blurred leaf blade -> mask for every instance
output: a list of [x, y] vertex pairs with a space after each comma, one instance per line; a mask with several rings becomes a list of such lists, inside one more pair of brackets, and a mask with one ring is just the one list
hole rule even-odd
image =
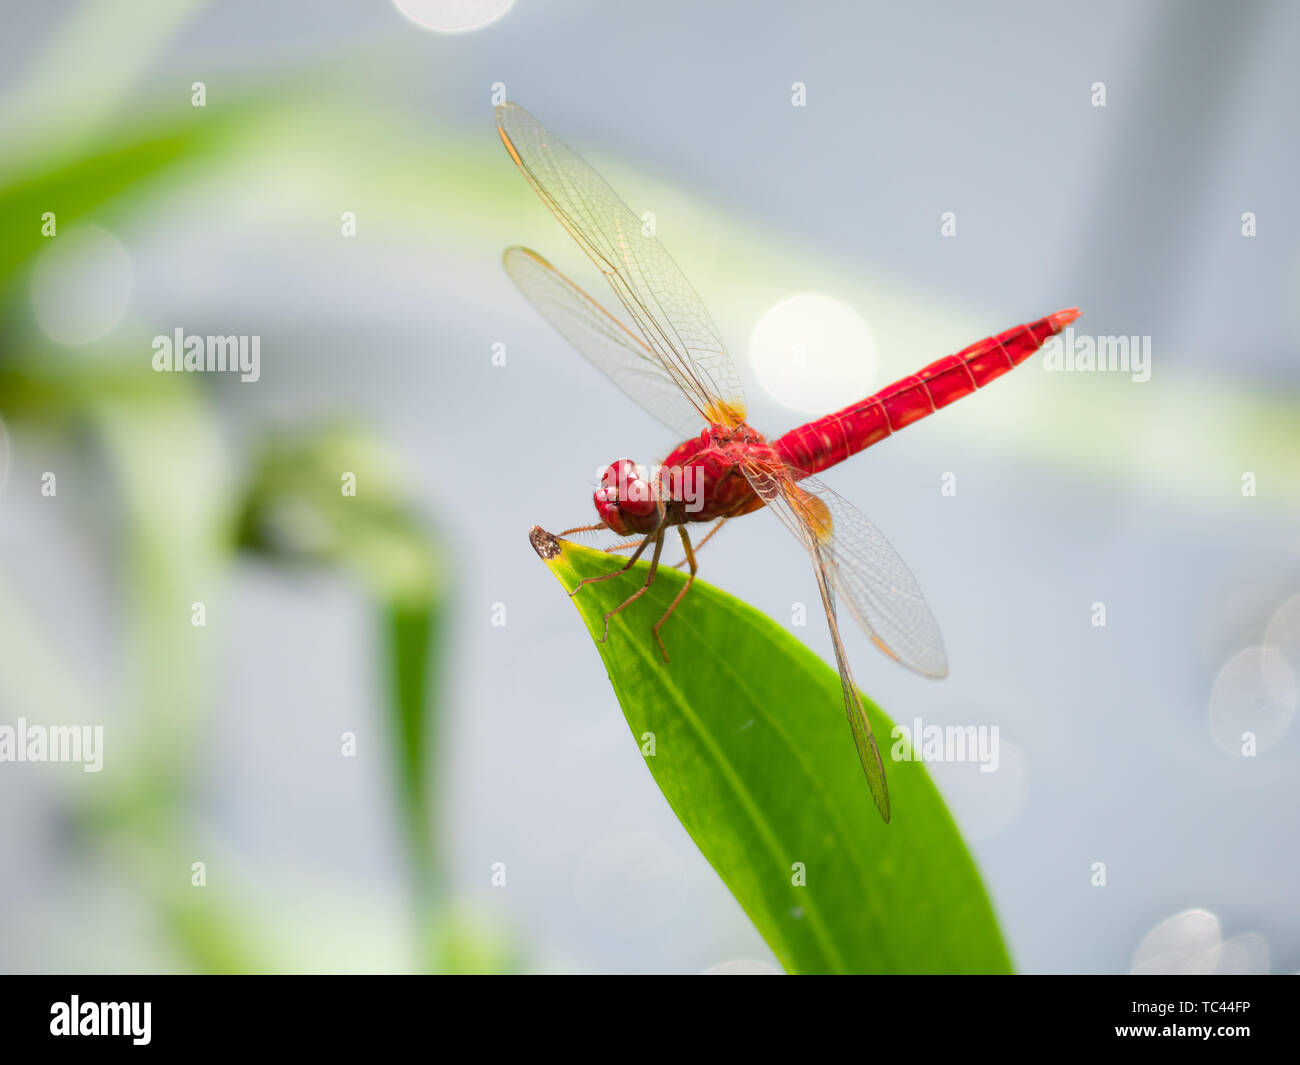
[[384, 628], [389, 704], [403, 811], [411, 853], [417, 892], [426, 896], [436, 893], [433, 824], [430, 816], [431, 790], [428, 768], [432, 760], [434, 702], [431, 690], [437, 670], [441, 614], [431, 599], [425, 603], [393, 602], [383, 604]]
[[[377, 608], [386, 700], [386, 718], [415, 911], [417, 950], [428, 954], [437, 944], [435, 932], [446, 893], [435, 833], [433, 765], [440, 708], [441, 651], [450, 580], [435, 537], [404, 497], [402, 474], [393, 456], [366, 435], [339, 422], [272, 436], [262, 449], [246, 485], [237, 525], [237, 544], [246, 551], [281, 563], [333, 568], [356, 579]], [[422, 960], [437, 968], [442, 960], [432, 955]]]
[[[920, 762], [887, 762], [895, 819], [885, 826], [874, 809], [843, 712], [838, 675], [765, 615], [699, 580], [661, 632], [673, 661], [665, 666], [649, 632], [686, 578], [676, 570], [663, 567], [648, 593], [611, 623], [609, 641], [597, 645], [621, 706], [653, 776], [679, 819], [785, 966], [792, 973], [858, 972], [1005, 973], [1012, 969], [989, 899], [956, 826]], [[594, 638], [603, 631], [602, 616], [644, 582], [643, 562], [623, 577], [588, 585], [573, 600]], [[564, 541], [553, 541], [558, 553], [544, 561], [567, 590], [583, 578], [613, 571], [623, 563], [610, 555]], [[867, 699], [868, 712], [886, 753], [892, 723]]]
[[233, 136], [242, 136], [248, 121], [266, 106], [245, 99], [212, 116], [199, 108], [186, 108], [183, 112], [161, 116], [155, 121], [104, 133], [93, 145], [80, 146], [69, 156], [42, 157], [38, 164], [0, 173], [0, 217], [6, 220], [8, 232], [0, 251], [0, 284], [8, 284], [26, 260], [51, 238], [42, 234], [43, 214], [54, 213], [58, 233], [124, 197], [138, 196], [150, 180], [177, 166], [192, 167], [221, 148]]

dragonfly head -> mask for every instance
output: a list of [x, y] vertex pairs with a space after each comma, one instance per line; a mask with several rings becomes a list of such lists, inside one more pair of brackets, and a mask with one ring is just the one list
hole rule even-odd
[[594, 493], [593, 500], [599, 516], [615, 533], [625, 536], [651, 531], [658, 523], [659, 504], [653, 483], [645, 477], [643, 470], [629, 459], [620, 459], [606, 468], [603, 474], [601, 487]]

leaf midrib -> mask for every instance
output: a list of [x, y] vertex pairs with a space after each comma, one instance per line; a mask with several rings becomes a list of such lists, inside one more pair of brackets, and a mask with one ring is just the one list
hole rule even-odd
[[[670, 676], [665, 675], [664, 685], [671, 693], [674, 701], [683, 712], [683, 717], [696, 733], [718, 767], [765, 843], [777, 867], [781, 868], [783, 864], [779, 841], [768, 819], [762, 816], [753, 800], [750, 792], [738, 778], [736, 771], [722, 746], [705, 726]], [[817, 904], [813, 902], [808, 908], [811, 923], [816, 929], [816, 937], [828, 959], [835, 965], [838, 972], [847, 972], [847, 966], [836, 948]], [[629, 641], [643, 660], [653, 667], [660, 665], [640, 642]]]

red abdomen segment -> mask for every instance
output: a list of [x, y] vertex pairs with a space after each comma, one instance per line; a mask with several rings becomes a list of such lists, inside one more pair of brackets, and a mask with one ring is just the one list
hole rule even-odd
[[771, 445], [784, 461], [808, 474], [815, 474], [852, 456], [900, 429], [969, 394], [1017, 366], [1081, 314], [1075, 307], [981, 340], [958, 353], [937, 360], [914, 375], [901, 379], [858, 403], [792, 430]]

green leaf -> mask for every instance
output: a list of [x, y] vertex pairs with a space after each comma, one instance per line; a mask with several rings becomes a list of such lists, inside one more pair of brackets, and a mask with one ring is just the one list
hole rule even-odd
[[279, 563], [332, 568], [351, 574], [376, 604], [383, 652], [394, 771], [408, 857], [417, 931], [413, 938], [427, 968], [442, 967], [438, 954], [445, 889], [435, 835], [434, 777], [441, 693], [442, 650], [451, 580], [435, 536], [407, 497], [408, 480], [396, 458], [369, 436], [343, 423], [325, 423], [267, 439], [245, 484], [235, 540], [244, 551]]
[[[698, 580], [661, 632], [672, 660], [664, 664], [650, 631], [685, 581], [682, 572], [663, 566], [648, 592], [611, 622], [608, 641], [597, 645], [622, 709], [655, 780], [682, 823], [789, 972], [1007, 973], [1011, 967], [987, 894], [957, 828], [920, 761], [889, 761], [891, 723], [869, 699], [865, 704], [885, 756], [894, 816], [891, 824], [882, 823], [873, 804], [846, 719], [838, 674], [781, 627], [743, 602]], [[566, 590], [585, 577], [613, 572], [623, 564], [614, 556], [553, 538], [536, 528], [529, 538]], [[647, 566], [641, 563], [624, 576], [586, 585], [572, 598], [595, 640], [604, 632], [603, 615], [644, 584]]]
[[42, 216], [46, 211], [56, 214], [58, 233], [127, 197], [140, 197], [147, 184], [180, 164], [192, 167], [217, 154], [258, 110], [253, 101], [239, 100], [214, 118], [189, 106], [134, 128], [106, 130], [90, 147], [76, 146], [76, 153], [65, 159], [56, 147], [49, 147], [41, 156], [16, 173], [7, 163], [0, 171], [0, 218], [6, 219], [6, 239], [0, 247], [0, 285], [8, 284], [21, 265], [50, 238], [42, 235]]

